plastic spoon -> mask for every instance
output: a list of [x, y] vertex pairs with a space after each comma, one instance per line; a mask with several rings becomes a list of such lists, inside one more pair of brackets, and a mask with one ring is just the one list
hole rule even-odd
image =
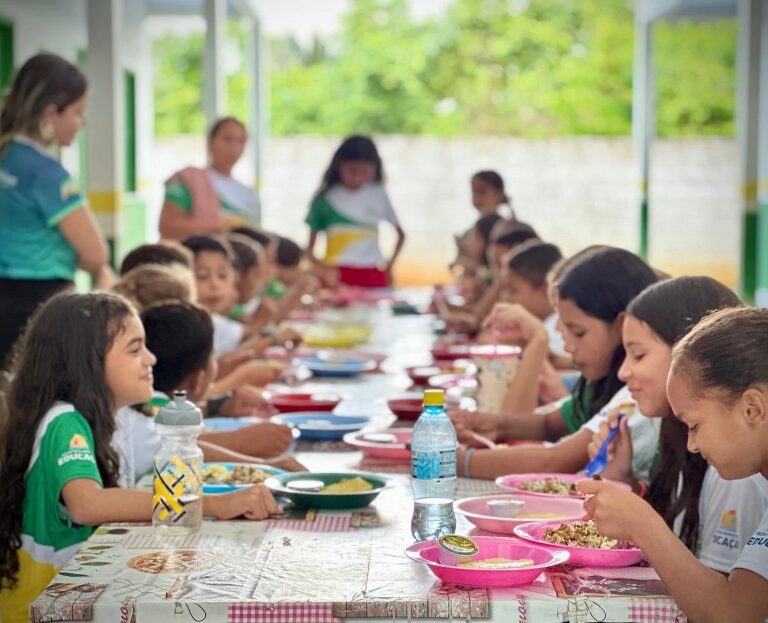
[[620, 424], [623, 419], [634, 410], [634, 404], [620, 406], [621, 412], [617, 419], [616, 426], [611, 430], [593, 459], [589, 461], [584, 470], [585, 475], [589, 477], [603, 473], [607, 466], [608, 462], [607, 454], [608, 448], [620, 430]]

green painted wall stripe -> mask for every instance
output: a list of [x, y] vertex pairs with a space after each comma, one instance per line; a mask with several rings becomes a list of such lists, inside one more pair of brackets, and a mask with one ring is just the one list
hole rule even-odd
[[768, 197], [763, 197], [760, 202], [759, 207], [759, 215], [757, 227], [756, 246], [756, 260], [757, 264], [756, 279], [756, 285], [758, 289], [768, 289]]
[[14, 30], [13, 25], [10, 21], [0, 18], [0, 96], [4, 95], [6, 89], [10, 84], [14, 69]]
[[640, 255], [644, 258], [648, 259], [649, 245], [649, 204], [647, 195], [644, 195], [641, 200], [640, 211]]
[[743, 218], [743, 231], [740, 288], [740, 293], [744, 301], [750, 304], [754, 302], [754, 297], [757, 279], [758, 237], [758, 214], [754, 213], [744, 213]]

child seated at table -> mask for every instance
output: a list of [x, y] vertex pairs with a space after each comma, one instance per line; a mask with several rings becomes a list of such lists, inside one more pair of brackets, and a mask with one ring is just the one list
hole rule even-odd
[[243, 383], [264, 385], [277, 379], [281, 371], [281, 367], [253, 362], [253, 358], [263, 353], [267, 347], [290, 342], [296, 344], [301, 337], [289, 327], [279, 330], [257, 331], [226, 316], [234, 303], [236, 296], [233, 255], [226, 241], [209, 236], [191, 236], [182, 243], [193, 252], [195, 277], [199, 302], [211, 315], [214, 326], [214, 353], [219, 363], [219, 373], [212, 390], [218, 393], [230, 390]]
[[533, 239], [517, 245], [504, 256], [500, 279], [503, 299], [508, 302], [520, 304], [543, 323], [548, 335], [550, 352], [549, 361], [558, 367], [568, 369], [572, 368], [571, 358], [567, 355], [561, 333], [557, 328], [558, 317], [549, 294], [548, 273], [563, 259], [559, 248], [552, 244]]
[[[616, 248], [599, 248], [583, 252], [571, 260], [554, 285], [558, 293], [557, 306], [566, 347], [582, 374], [571, 397], [533, 411], [521, 409], [518, 405], [535, 404], [541, 370], [549, 352], [547, 332], [541, 321], [520, 306], [498, 305], [486, 321], [488, 327], [502, 333], [513, 329], [526, 340], [527, 345], [508, 390], [501, 414], [457, 411], [451, 414], [461, 438], [471, 444], [473, 432], [494, 439], [546, 440], [556, 442], [550, 447], [524, 446], [475, 451], [459, 449], [457, 466], [460, 474], [482, 478], [494, 478], [503, 474], [518, 472], [574, 472], [583, 468], [588, 460], [587, 449], [593, 434], [610, 409], [630, 399], [629, 392], [616, 374], [625, 354], [621, 339], [621, 327], [626, 307], [632, 299], [656, 279], [654, 272], [641, 258], [625, 250]], [[633, 466], [634, 472], [647, 478], [657, 446], [659, 424], [636, 413], [629, 422], [633, 437], [637, 437], [637, 451]]]
[[193, 274], [189, 269], [178, 263], [174, 262], [166, 265], [160, 264], [141, 264], [124, 273], [113, 287], [112, 291], [125, 297], [139, 310], [160, 300], [177, 300], [194, 301], [196, 297], [196, 287]]
[[164, 241], [158, 243], [144, 244], [136, 247], [126, 254], [121, 264], [119, 274], [123, 275], [136, 267], [147, 264], [157, 264], [166, 265], [179, 264], [191, 270], [193, 266], [193, 255], [187, 248], [175, 241]]
[[[448, 313], [441, 316], [445, 323], [448, 330], [457, 333], [464, 333], [472, 335], [479, 331], [483, 320], [491, 311], [494, 305], [503, 300], [503, 286], [502, 273], [503, 257], [517, 246], [528, 240], [538, 238], [532, 228], [524, 223], [509, 223], [514, 229], [503, 233], [490, 244], [488, 251], [488, 260], [490, 265], [492, 281], [489, 286], [483, 287], [472, 303], [460, 305], [447, 305]], [[471, 296], [464, 300], [472, 300]], [[468, 277], [474, 280], [477, 277]]]
[[271, 311], [262, 302], [262, 294], [270, 277], [271, 271], [267, 263], [266, 252], [262, 246], [251, 238], [240, 234], [228, 234], [227, 239], [235, 258], [237, 301], [229, 313], [230, 317], [250, 325], [255, 328], [260, 328], [273, 321]]
[[646, 416], [661, 419], [659, 461], [649, 484], [637, 480], [632, 473], [633, 447], [624, 420], [617, 422], [617, 413], [611, 413], [595, 435], [589, 447], [590, 457], [594, 457], [612, 427], [620, 426], [620, 433], [608, 449], [609, 462], [603, 474], [604, 478], [625, 482], [641, 492], [655, 510], [693, 553], [707, 566], [723, 573], [730, 571], [747, 539], [758, 528], [761, 518], [768, 508], [768, 480], [758, 475], [738, 480], [723, 480], [700, 454], [690, 454], [687, 450], [688, 430], [684, 423], [673, 416], [666, 393], [666, 385], [673, 348], [697, 322], [715, 310], [742, 306], [740, 300], [729, 288], [708, 277], [680, 277], [650, 286], [630, 303], [623, 326], [623, 340], [627, 355], [619, 371], [620, 378], [626, 382], [639, 407]]
[[[768, 478], [768, 312], [764, 309], [736, 308], [719, 311], [700, 321], [673, 349], [666, 387], [670, 410], [687, 427], [687, 446], [690, 452], [704, 456], [723, 479]], [[585, 501], [585, 509], [602, 534], [612, 538], [627, 539], [641, 549], [688, 620], [700, 622], [762, 622], [768, 617], [768, 511], [764, 514], [756, 531], [744, 544], [727, 577], [699, 562], [648, 503], [638, 496], [607, 483], [589, 480], [578, 483], [579, 490], [591, 496]], [[721, 518], [727, 532], [733, 527], [735, 518], [729, 515]]]
[[[61, 294], [46, 302], [34, 316], [26, 332], [16, 361], [9, 399], [10, 418], [0, 441], [0, 558], [0, 614], [5, 623], [18, 623], [29, 620], [29, 605], [89, 537], [94, 527], [107, 522], [150, 521], [153, 507], [151, 491], [125, 490], [117, 487], [119, 459], [111, 443], [117, 409], [151, 399], [154, 358], [145, 346], [143, 328], [135, 311], [125, 299], [115, 294]], [[279, 510], [271, 494], [262, 484], [232, 493], [203, 497], [203, 514], [227, 520], [243, 515], [249, 519], [263, 519]]]
[[314, 294], [320, 289], [324, 275], [335, 269], [324, 267], [317, 267], [313, 272], [302, 267], [303, 251], [293, 240], [282, 236], [277, 239], [275, 262], [275, 278], [270, 285], [270, 290], [274, 305], [274, 311], [277, 321], [285, 319], [294, 310], [300, 307], [305, 294]]
[[[204, 407], [208, 416], [237, 416], [239, 409], [248, 407], [248, 397], [230, 394], [205, 402], [210, 383], [215, 373], [216, 363], [212, 353], [213, 339], [213, 326], [207, 311], [187, 301], [160, 302], [145, 309], [140, 316], [145, 330], [147, 347], [156, 359], [153, 369], [153, 397], [139, 407], [126, 407], [118, 411], [118, 429], [115, 436], [116, 444], [121, 452], [121, 468], [122, 486], [132, 486], [136, 479], [151, 469], [152, 459], [159, 445], [159, 438], [154, 430], [153, 419], [159, 409], [166, 404], [175, 389], [187, 392], [187, 399]], [[292, 442], [292, 433], [288, 427], [265, 422], [247, 425], [232, 431], [205, 431], [197, 438], [207, 461], [223, 461], [244, 462], [276, 456], [288, 449]], [[289, 460], [283, 467], [288, 468], [299, 465]]]

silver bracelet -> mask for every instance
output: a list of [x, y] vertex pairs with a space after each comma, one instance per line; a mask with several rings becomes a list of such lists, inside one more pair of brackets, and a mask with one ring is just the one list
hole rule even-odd
[[463, 477], [470, 478], [470, 466], [471, 458], [474, 452], [475, 452], [475, 448], [468, 448], [465, 454], [463, 465]]

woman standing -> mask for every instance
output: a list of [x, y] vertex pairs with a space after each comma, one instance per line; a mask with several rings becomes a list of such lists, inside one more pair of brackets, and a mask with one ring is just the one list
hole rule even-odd
[[208, 135], [209, 164], [207, 168], [188, 167], [179, 171], [170, 177], [166, 184], [165, 197], [160, 217], [159, 230], [163, 238], [182, 240], [191, 235], [200, 235], [225, 232], [235, 227], [257, 225], [260, 220], [258, 199], [255, 190], [232, 178], [232, 170], [243, 154], [248, 137], [244, 124], [234, 117], [224, 117], [213, 124]]
[[18, 72], [5, 98], [0, 116], [0, 367], [3, 364], [30, 317], [39, 305], [59, 291], [72, 287], [76, 267], [89, 271], [99, 286], [108, 286], [112, 274], [107, 264], [108, 252], [103, 236], [77, 185], [69, 174], [47, 149], [70, 145], [85, 124], [84, 113], [88, 98], [86, 78], [74, 65], [56, 55], [40, 54], [29, 59]]

